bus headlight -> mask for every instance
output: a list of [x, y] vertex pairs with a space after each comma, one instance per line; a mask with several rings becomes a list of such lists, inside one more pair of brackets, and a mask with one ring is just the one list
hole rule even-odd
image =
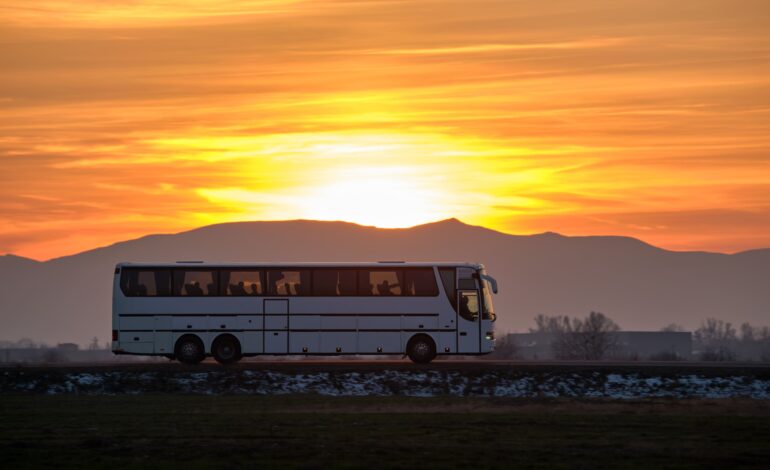
[[494, 340], [494, 333], [493, 331], [489, 331], [487, 332], [486, 333], [485, 338], [488, 340]]

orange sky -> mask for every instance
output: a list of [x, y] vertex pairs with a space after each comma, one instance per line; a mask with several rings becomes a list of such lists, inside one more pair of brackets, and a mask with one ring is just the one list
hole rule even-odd
[[0, 1], [0, 252], [46, 259], [154, 232], [172, 232], [212, 223], [238, 220], [337, 219], [387, 227], [407, 226], [450, 217], [512, 233], [555, 231], [570, 235], [613, 234], [633, 236], [669, 249], [700, 249], [729, 252], [770, 246], [770, 8], [768, 1], [656, 0], [576, 1], [242, 1]]

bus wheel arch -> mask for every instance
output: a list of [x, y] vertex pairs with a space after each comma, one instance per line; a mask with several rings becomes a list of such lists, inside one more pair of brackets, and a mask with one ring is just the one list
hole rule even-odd
[[176, 359], [185, 364], [196, 364], [202, 361], [205, 357], [205, 352], [203, 340], [199, 336], [192, 334], [185, 334], [176, 341], [174, 350]]
[[407, 344], [406, 353], [413, 362], [420, 364], [426, 364], [431, 362], [436, 357], [437, 351], [435, 340], [429, 335], [422, 333], [418, 333], [410, 338]]
[[236, 362], [242, 358], [242, 350], [240, 342], [237, 337], [228, 333], [217, 335], [212, 343], [211, 350], [212, 354], [216, 361], [222, 364], [231, 364]]

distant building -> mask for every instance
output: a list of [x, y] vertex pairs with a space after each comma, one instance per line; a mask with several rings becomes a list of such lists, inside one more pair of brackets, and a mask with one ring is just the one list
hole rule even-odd
[[629, 359], [658, 360], [690, 360], [692, 356], [692, 332], [656, 332], [634, 331], [617, 332], [617, 347], [614, 355], [619, 358]]
[[[690, 360], [692, 356], [692, 334], [688, 332], [657, 332], [635, 331], [624, 331], [614, 333], [614, 347], [606, 359], [655, 360]], [[507, 340], [512, 341], [515, 346], [515, 358], [529, 360], [548, 360], [557, 359], [554, 355], [552, 344], [554, 335], [545, 333], [514, 333], [508, 335]]]

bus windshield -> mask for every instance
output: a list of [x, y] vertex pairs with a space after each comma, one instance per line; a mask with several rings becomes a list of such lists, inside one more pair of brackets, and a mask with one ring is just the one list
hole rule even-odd
[[492, 287], [487, 279], [481, 278], [483, 297], [483, 319], [489, 319], [495, 322], [496, 316], [494, 310], [492, 299]]

